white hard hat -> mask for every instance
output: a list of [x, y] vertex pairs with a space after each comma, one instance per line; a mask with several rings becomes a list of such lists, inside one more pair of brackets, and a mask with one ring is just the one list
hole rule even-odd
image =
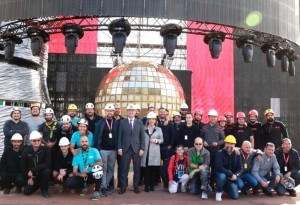
[[103, 109], [108, 110], [115, 110], [114, 105], [112, 104], [106, 104], [105, 108]]
[[140, 106], [141, 105], [135, 104], [135, 108], [139, 110], [141, 109]]
[[22, 134], [17, 133], [13, 135], [11, 139], [11, 141], [15, 140], [19, 140], [22, 141], [23, 139], [21, 135]]
[[218, 114], [216, 110], [213, 109], [208, 112], [208, 116], [218, 116]]
[[64, 137], [62, 137], [59, 142], [59, 146], [65, 146], [70, 144], [70, 142], [68, 138]]
[[156, 114], [153, 112], [149, 112], [147, 115], [147, 119], [151, 118], [152, 119], [156, 119]]
[[29, 140], [40, 139], [42, 137], [40, 133], [37, 131], [32, 131], [30, 135]]
[[54, 115], [54, 112], [52, 108], [46, 108], [45, 110], [45, 114], [50, 114]]
[[92, 173], [94, 178], [96, 179], [100, 179], [103, 175], [103, 170], [102, 166], [98, 165], [94, 165], [92, 168]]
[[188, 105], [186, 103], [182, 103], [180, 106], [180, 109], [188, 109]]
[[293, 180], [290, 176], [288, 179], [283, 179], [284, 187], [287, 189], [294, 189], [295, 187], [295, 183], [294, 178]]
[[90, 108], [94, 108], [94, 104], [92, 103], [87, 103], [85, 106], [86, 109]]
[[174, 112], [173, 115], [173, 117], [177, 116], [181, 117], [181, 114], [178, 112]]
[[71, 122], [71, 117], [68, 115], [64, 115], [61, 119], [61, 120], [63, 123], [67, 122]]
[[130, 109], [134, 109], [135, 110], [136, 109], [134, 104], [130, 104], [127, 106], [127, 110]]
[[84, 118], [80, 118], [82, 119], [79, 119], [77, 123], [79, 124], [83, 124], [88, 125], [88, 121]]

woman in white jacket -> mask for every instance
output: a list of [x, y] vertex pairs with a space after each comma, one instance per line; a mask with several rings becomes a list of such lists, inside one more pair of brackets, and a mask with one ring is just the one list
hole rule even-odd
[[145, 169], [144, 175], [145, 187], [145, 192], [153, 191], [154, 191], [154, 174], [156, 173], [156, 169], [158, 169], [161, 163], [160, 148], [160, 144], [164, 143], [163, 142], [163, 136], [161, 128], [157, 127], [156, 124], [156, 115], [154, 112], [150, 112], [147, 116], [147, 121], [145, 127], [145, 151], [143, 156], [142, 157], [141, 162], [141, 166], [146, 168]]

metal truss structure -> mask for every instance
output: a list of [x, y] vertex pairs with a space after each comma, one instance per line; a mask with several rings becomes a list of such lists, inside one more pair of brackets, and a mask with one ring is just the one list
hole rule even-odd
[[[132, 31], [140, 31], [159, 32], [161, 27], [166, 24], [175, 22], [182, 27], [182, 34], [207, 35], [213, 32], [220, 33], [225, 36], [225, 39], [236, 41], [251, 38], [252, 44], [260, 47], [271, 42], [278, 49], [286, 49], [291, 48], [291, 44], [285, 39], [279, 36], [274, 35], [253, 30], [235, 26], [231, 26], [207, 22], [197, 21], [189, 21], [154, 18], [126, 17], [130, 24]], [[54, 17], [45, 17], [33, 19], [25, 19], [6, 22], [2, 22], [0, 28], [0, 44], [4, 44], [4, 40], [7, 34], [14, 35], [22, 39], [30, 37], [27, 34], [28, 28], [32, 27], [41, 29], [50, 34], [62, 33], [61, 27], [67, 23], [74, 23], [81, 26], [84, 32], [97, 31], [103, 32], [108, 30], [108, 27], [112, 20], [116, 19], [118, 17], [90, 16], [56, 16]], [[161, 59], [161, 55], [158, 55], [157, 49], [162, 50], [164, 45], [144, 44], [138, 42], [134, 43], [127, 43], [127, 44], [124, 50], [124, 57], [130, 55], [134, 55], [135, 58], [143, 57], [147, 57], [155, 61]], [[185, 69], [186, 65], [186, 42], [179, 42], [177, 45], [176, 58], [174, 59], [172, 67], [177, 65], [178, 69]], [[101, 58], [109, 55], [113, 44], [106, 42], [98, 42], [98, 57]]]

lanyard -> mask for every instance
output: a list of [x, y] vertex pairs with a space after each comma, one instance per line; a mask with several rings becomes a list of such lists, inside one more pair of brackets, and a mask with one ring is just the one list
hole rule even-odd
[[286, 164], [287, 166], [290, 156], [289, 154], [288, 157], [285, 157], [285, 154], [283, 152], [283, 157], [285, 162], [285, 166]]
[[111, 134], [113, 126], [113, 119], [111, 122], [111, 128], [107, 120], [106, 118], [106, 123]]
[[84, 164], [84, 168], [85, 168], [88, 156], [89, 150], [86, 152], [86, 158], [84, 160], [83, 151], [82, 153], [82, 157]]
[[251, 154], [248, 154], [247, 159], [243, 153], [243, 151], [241, 149], [241, 153], [243, 157], [244, 161], [245, 162], [246, 162]]

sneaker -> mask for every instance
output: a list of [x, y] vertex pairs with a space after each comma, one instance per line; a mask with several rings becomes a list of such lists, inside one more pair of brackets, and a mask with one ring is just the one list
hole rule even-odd
[[263, 189], [263, 193], [267, 196], [272, 197], [274, 197], [274, 194], [270, 191]]
[[107, 186], [106, 191], [108, 194], [112, 194], [113, 192], [113, 188], [112, 190], [109, 186], [108, 188]]
[[107, 193], [106, 188], [102, 188], [100, 194], [101, 196], [106, 197], [108, 196], [108, 191]]
[[62, 193], [64, 191], [64, 187], [63, 184], [59, 184], [58, 191], [60, 193]]
[[245, 191], [241, 191], [241, 193], [243, 196], [247, 196], [247, 192]]
[[287, 191], [291, 197], [297, 197], [296, 191], [293, 189], [289, 189], [291, 190], [287, 189]]
[[217, 192], [216, 195], [216, 201], [222, 201], [222, 192]]
[[76, 193], [76, 189], [72, 189], [70, 190], [71, 194], [75, 194]]
[[85, 188], [81, 189], [80, 197], [81, 196], [85, 196], [87, 193], [88, 189], [86, 188]]
[[259, 191], [255, 190], [253, 190], [253, 195], [258, 196], [260, 195]]
[[49, 181], [48, 184], [49, 187], [52, 188], [53, 188], [55, 184], [54, 183], [53, 181]]
[[42, 190], [42, 194], [44, 198], [49, 198], [50, 197], [50, 193], [49, 195], [48, 190], [44, 190], [43, 192]]
[[204, 199], [208, 199], [207, 193], [204, 191], [202, 191], [202, 195], [201, 198]]
[[92, 198], [93, 201], [99, 200], [100, 196], [100, 195], [99, 191], [94, 191]]
[[17, 187], [15, 191], [15, 193], [22, 193], [22, 187]]
[[11, 189], [9, 188], [4, 188], [3, 194], [9, 194]]
[[181, 191], [182, 193], [186, 193], [186, 189], [185, 186], [181, 186]]

